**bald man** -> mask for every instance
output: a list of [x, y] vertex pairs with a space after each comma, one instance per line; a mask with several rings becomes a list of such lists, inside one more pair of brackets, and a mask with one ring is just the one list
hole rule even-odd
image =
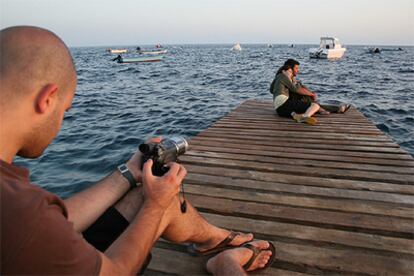
[[202, 218], [190, 204], [185, 214], [180, 213], [178, 194], [180, 185], [186, 174], [185, 168], [177, 163], [170, 164], [170, 170], [162, 178], [151, 174], [152, 160], [147, 161], [140, 172], [140, 155], [137, 151], [126, 163], [90, 188], [64, 200], [30, 183], [28, 169], [12, 165], [16, 155], [28, 158], [38, 158], [59, 132], [65, 111], [71, 108], [77, 81], [75, 67], [68, 49], [61, 39], [51, 32], [37, 27], [21, 26], [4, 29], [0, 33], [0, 166], [1, 198], [1, 274], [49, 274], [106, 275], [135, 274], [142, 269], [153, 244], [161, 236], [169, 241], [191, 243], [187, 250], [194, 255], [207, 255], [231, 248], [210, 259], [207, 267], [210, 273], [241, 275], [245, 272], [269, 267], [274, 258], [274, 246], [266, 241], [252, 241], [253, 235], [232, 232], [212, 225]]

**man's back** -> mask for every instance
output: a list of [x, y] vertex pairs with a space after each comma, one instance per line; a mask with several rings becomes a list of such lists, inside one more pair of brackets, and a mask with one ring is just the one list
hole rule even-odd
[[54, 195], [30, 183], [28, 170], [14, 166], [0, 160], [1, 208], [1, 253], [1, 271], [5, 274], [98, 274], [101, 260], [97, 251], [83, 240], [82, 236], [73, 230], [72, 223], [68, 222], [66, 209], [61, 199]]

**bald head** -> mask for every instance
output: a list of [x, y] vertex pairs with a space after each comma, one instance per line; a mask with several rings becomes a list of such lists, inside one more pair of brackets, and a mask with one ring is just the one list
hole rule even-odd
[[0, 105], [11, 104], [30, 94], [35, 92], [43, 86], [50, 84], [55, 84], [60, 88], [59, 97], [66, 92], [65, 87], [76, 85], [76, 73], [70, 52], [67, 47], [61, 39], [53, 33], [42, 28], [26, 26], [19, 26], [4, 29], [0, 31], [0, 76], [1, 84]]

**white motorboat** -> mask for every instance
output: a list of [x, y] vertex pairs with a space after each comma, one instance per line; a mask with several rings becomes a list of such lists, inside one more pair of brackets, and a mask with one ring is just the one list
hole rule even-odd
[[231, 49], [231, 50], [236, 51], [241, 51], [242, 49], [240, 43], [238, 43], [234, 45]]
[[340, 58], [345, 54], [346, 48], [341, 46], [341, 45], [338, 39], [334, 37], [321, 37], [320, 44], [319, 48], [313, 48], [309, 49], [309, 54], [311, 58], [319, 58], [323, 59]]

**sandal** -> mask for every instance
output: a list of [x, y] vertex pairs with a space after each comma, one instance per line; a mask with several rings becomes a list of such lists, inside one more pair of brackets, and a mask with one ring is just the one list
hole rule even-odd
[[316, 118], [310, 117], [306, 117], [302, 115], [298, 114], [293, 114], [292, 116], [295, 121], [299, 123], [306, 123], [312, 125], [316, 125], [317, 121]]
[[200, 256], [206, 256], [221, 252], [227, 249], [230, 249], [239, 247], [247, 243], [253, 241], [251, 240], [245, 242], [245, 243], [237, 245], [231, 245], [230, 243], [239, 235], [242, 233], [230, 231], [232, 232], [227, 236], [227, 237], [214, 247], [210, 249], [202, 251], [198, 249], [197, 249], [195, 244], [191, 244], [187, 246], [187, 251], [190, 255], [199, 257]]
[[248, 243], [243, 245], [242, 247], [249, 249], [253, 252], [253, 254], [249, 260], [243, 267], [243, 268], [246, 272], [254, 262], [261, 252], [269, 250], [273, 253], [272, 254], [269, 260], [264, 267], [256, 269], [248, 272], [256, 272], [264, 270], [268, 268], [272, 265], [275, 260], [276, 254], [275, 246], [270, 242], [268, 240], [269, 246], [270, 247], [263, 249], [259, 248], [253, 245]]

